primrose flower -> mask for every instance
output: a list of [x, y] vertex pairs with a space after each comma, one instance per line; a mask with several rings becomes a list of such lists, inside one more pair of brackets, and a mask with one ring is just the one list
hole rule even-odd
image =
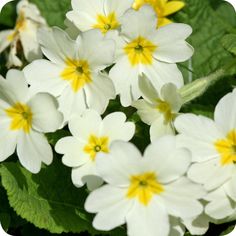
[[139, 98], [141, 94], [138, 84], [138, 77], [144, 73], [154, 86], [154, 87], [160, 90], [165, 83], [174, 83], [178, 89], [183, 86], [183, 78], [181, 73], [175, 63], [178, 62], [184, 61], [191, 57], [193, 53], [193, 48], [184, 40], [190, 35], [192, 31], [191, 27], [185, 24], [171, 24], [156, 30], [156, 20], [157, 20], [154, 10], [149, 6], [143, 6], [138, 12], [132, 9], [128, 10], [121, 19], [121, 35], [117, 40], [116, 63], [109, 72], [109, 74], [114, 83], [117, 94], [120, 94], [121, 102], [123, 106], [129, 106], [131, 103]]
[[41, 162], [42, 162], [48, 165], [52, 162], [53, 156], [52, 150], [43, 133], [56, 131], [61, 126], [63, 119], [62, 114], [57, 109], [57, 102], [51, 95], [44, 93], [35, 94], [33, 97], [25, 79], [23, 73], [17, 70], [9, 70], [5, 79], [1, 77], [0, 80], [0, 155], [0, 161], [3, 161], [14, 153], [15, 149], [19, 158], [20, 163], [27, 169], [33, 173], [39, 172], [41, 167]]
[[59, 102], [59, 110], [63, 113], [65, 123], [69, 120], [73, 114], [82, 114], [86, 108], [91, 108], [96, 110], [100, 113], [104, 112], [110, 99], [115, 97], [115, 93], [113, 83], [106, 74], [100, 71], [113, 63], [113, 58], [115, 43], [111, 40], [105, 39], [101, 32], [97, 30], [88, 31], [78, 36], [76, 41], [71, 40], [67, 34], [58, 28], [53, 28], [52, 31], [41, 31], [39, 35], [40, 41], [42, 45], [42, 50], [45, 55], [50, 61], [46, 60], [36, 60], [26, 67], [24, 69], [25, 76], [33, 91], [38, 92], [47, 92], [57, 97]]
[[176, 143], [176, 138], [173, 136], [164, 136], [148, 146], [144, 153], [144, 158], [133, 144], [120, 141], [116, 141], [111, 145], [109, 153], [99, 154], [97, 158], [97, 170], [101, 177], [108, 183], [92, 192], [88, 197], [85, 203], [85, 208], [88, 212], [97, 213], [92, 224], [96, 229], [103, 230], [110, 230], [127, 222], [127, 234], [130, 236], [139, 236], [148, 235], [165, 236], [169, 235], [170, 229], [170, 216], [180, 218], [198, 216], [203, 210], [201, 203], [197, 200], [205, 194], [201, 186], [192, 182], [184, 176], [188, 168], [191, 161], [191, 156], [189, 150], [182, 148], [177, 148]]
[[[229, 209], [232, 209], [236, 204], [236, 153], [236, 88], [233, 92], [226, 95], [220, 100], [215, 109], [214, 116], [214, 121], [208, 118], [191, 114], [180, 115], [176, 119], [174, 124], [178, 132], [180, 133], [178, 141], [179, 145], [187, 148], [192, 151], [193, 158], [193, 162], [197, 162], [192, 165], [188, 173], [189, 178], [198, 183], [201, 183], [207, 191], [213, 191], [205, 198], [211, 202], [206, 207], [206, 213], [210, 216], [217, 219], [221, 219], [225, 217], [230, 213]], [[219, 198], [220, 195], [221, 197], [222, 204], [213, 204], [216, 198]], [[226, 207], [226, 202], [229, 207]]]
[[58, 141], [55, 147], [56, 152], [63, 154], [62, 162], [66, 165], [72, 167], [72, 182], [78, 187], [82, 187], [86, 182], [89, 189], [93, 189], [99, 186], [103, 182], [101, 178], [99, 178], [96, 169], [95, 161], [98, 153], [106, 153], [110, 152], [110, 144], [115, 140], [129, 141], [133, 137], [135, 130], [135, 125], [131, 122], [126, 122], [126, 117], [124, 113], [120, 112], [115, 112], [108, 115], [102, 120], [101, 116], [95, 110], [87, 110], [82, 116], [76, 117], [69, 121], [69, 128], [73, 136], [63, 138]]
[[30, 3], [26, 0], [21, 0], [17, 5], [17, 13], [18, 15], [15, 27], [13, 30], [5, 30], [0, 32], [0, 53], [10, 46], [10, 49], [8, 61], [8, 67], [15, 66], [22, 66], [22, 62], [18, 56], [19, 50], [22, 47], [25, 59], [30, 62], [34, 60], [42, 57], [42, 53], [37, 39], [37, 30], [42, 27], [46, 27], [46, 23], [45, 19], [41, 16], [39, 11], [35, 4]]
[[180, 109], [182, 104], [181, 100], [181, 96], [178, 94], [177, 89], [175, 85], [170, 83], [163, 85], [160, 91], [160, 95], [157, 91], [145, 77], [141, 77], [139, 80], [139, 87], [141, 91], [143, 99], [139, 99], [139, 100], [132, 103], [133, 107], [137, 108], [137, 112], [143, 122], [150, 125], [150, 137], [152, 141], [161, 136], [165, 134], [174, 134], [175, 130], [173, 124], [174, 119]]
[[185, 3], [181, 1], [177, 1], [159, 0], [135, 0], [133, 4], [133, 8], [136, 10], [137, 10], [142, 6], [145, 4], [148, 4], [152, 6], [156, 13], [157, 14], [158, 20], [157, 25], [160, 27], [171, 23], [173, 22], [166, 17], [182, 9], [185, 5]]
[[119, 29], [120, 25], [120, 18], [124, 13], [128, 9], [132, 7], [133, 0], [79, 0], [81, 1], [76, 0], [72, 0], [72, 8], [74, 9], [66, 14], [67, 18], [74, 23], [74, 25], [78, 27], [78, 29], [82, 31], [86, 31], [92, 29], [98, 29], [104, 34], [111, 30]]

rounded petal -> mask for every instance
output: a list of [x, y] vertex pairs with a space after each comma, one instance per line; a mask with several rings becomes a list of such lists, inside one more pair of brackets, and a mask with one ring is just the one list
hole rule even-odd
[[63, 70], [63, 67], [46, 60], [36, 60], [33, 62], [25, 67], [23, 71], [28, 83], [31, 85], [31, 89], [33, 93], [42, 92], [46, 92], [51, 94], [55, 96], [60, 96], [64, 88], [68, 85], [67, 81], [62, 79], [60, 75]]
[[0, 34], [0, 53], [6, 49], [11, 43], [11, 40], [8, 40], [8, 37], [14, 33], [14, 30], [3, 30], [5, 31], [1, 31]]
[[169, 184], [164, 186], [164, 191], [160, 196], [165, 204], [166, 207], [169, 214], [175, 216], [183, 218], [187, 218], [194, 217], [200, 215], [203, 211], [203, 207], [201, 203], [197, 200], [201, 198], [206, 194], [201, 185], [196, 184], [184, 177], [183, 177]]
[[120, 21], [121, 21], [121, 34], [123, 35], [130, 40], [133, 40], [141, 35], [146, 38], [149, 39], [151, 34], [152, 35], [156, 28], [157, 20], [156, 14], [151, 6], [145, 5], [138, 10], [140, 11], [136, 11], [133, 9], [128, 10], [123, 16]]
[[108, 185], [105, 185], [91, 193], [86, 200], [85, 205], [85, 209], [89, 212], [98, 213], [95, 217], [93, 223], [94, 228], [101, 230], [110, 230], [125, 223], [127, 213], [131, 207], [132, 201], [126, 200], [125, 195], [125, 190]]
[[214, 116], [216, 124], [220, 127], [222, 131], [226, 134], [233, 129], [236, 129], [236, 89], [231, 93], [226, 94], [222, 99], [221, 97], [221, 99], [216, 106]]
[[126, 116], [124, 113], [120, 112], [113, 112], [108, 115], [103, 119], [102, 124], [103, 128], [102, 129], [102, 133], [103, 133], [109, 137], [110, 141], [111, 142], [115, 140], [119, 140], [128, 141], [132, 138], [135, 132], [135, 124], [131, 122], [126, 122]]
[[20, 163], [28, 170], [33, 173], [37, 173], [40, 171], [41, 167], [41, 162], [43, 162], [48, 165], [52, 163], [53, 157], [53, 153], [51, 147], [47, 141], [46, 137], [42, 134], [32, 131], [31, 132], [27, 134], [23, 132], [17, 137], [17, 154], [19, 158]]
[[146, 235], [151, 236], [155, 236], [159, 235], [164, 236], [168, 236], [169, 234], [170, 229], [170, 225], [167, 212], [166, 211], [165, 207], [154, 198], [153, 199], [148, 206], [145, 206], [136, 201], [134, 206], [132, 208], [128, 213], [126, 217], [127, 223], [127, 231], [129, 236], [141, 236]]
[[183, 85], [183, 77], [181, 73], [175, 64], [170, 64], [154, 60], [151, 66], [147, 66], [143, 67], [143, 72], [148, 78], [156, 89], [159, 91], [164, 84], [169, 83], [173, 83], [177, 88], [181, 88]]
[[190, 164], [191, 160], [191, 156], [190, 152], [186, 149], [178, 148], [176, 146], [176, 140], [175, 136], [169, 136], [164, 136], [158, 139], [151, 144], [147, 147], [144, 153], [144, 160], [149, 163], [149, 168], [152, 168], [157, 174], [159, 183], [167, 183], [172, 181], [185, 174]]
[[133, 0], [118, 0], [120, 1], [114, 0], [105, 0], [104, 3], [104, 11], [106, 15], [108, 15], [112, 12], [115, 12], [118, 18], [124, 14], [128, 9], [132, 7]]
[[185, 3], [181, 1], [169, 1], [171, 2], [167, 2], [165, 6], [163, 15], [166, 16], [167, 16], [176, 12], [183, 8], [185, 5]]
[[70, 167], [77, 167], [83, 165], [87, 162], [89, 161], [89, 159], [88, 155], [83, 152], [84, 143], [81, 142], [76, 138], [72, 136], [68, 136], [70, 137], [65, 137], [59, 140], [58, 141], [55, 146], [55, 150], [57, 153], [64, 154], [62, 160], [63, 164]]
[[96, 111], [92, 110], [87, 110], [80, 116], [74, 116], [69, 122], [69, 128], [72, 134], [73, 135], [77, 137], [86, 142], [91, 134], [97, 135], [100, 136], [100, 134], [102, 119], [100, 115]]
[[191, 166], [188, 172], [188, 177], [195, 182], [203, 184], [205, 189], [209, 191], [219, 187], [223, 184], [228, 180], [230, 179], [235, 169], [234, 165], [226, 165], [222, 166], [220, 163], [218, 158], [214, 158], [216, 159], [209, 160], [201, 163], [196, 163]]
[[100, 153], [97, 156], [96, 161], [97, 171], [102, 178], [108, 183], [117, 186], [128, 186], [130, 183], [130, 175], [141, 171], [141, 163], [139, 163], [141, 159], [141, 154], [137, 148], [133, 144], [121, 141], [115, 141], [111, 144], [110, 149], [108, 154]]
[[85, 92], [86, 100], [88, 107], [97, 111], [101, 114], [104, 113], [104, 112], [108, 105], [110, 99], [116, 98], [115, 97], [115, 90], [112, 82], [109, 77], [104, 74], [98, 73], [100, 74], [93, 74], [92, 82], [87, 84], [85, 88], [84, 87]]
[[53, 132], [57, 130], [61, 126], [63, 121], [63, 117], [61, 113], [57, 110], [58, 104], [55, 98], [48, 94], [44, 93], [39, 93], [32, 97], [28, 103], [30, 107], [33, 114], [33, 118], [32, 123], [33, 128], [40, 132]]
[[229, 197], [235, 201], [236, 203], [236, 183], [235, 185], [236, 181], [236, 174], [234, 174], [230, 180], [224, 185], [225, 190]]

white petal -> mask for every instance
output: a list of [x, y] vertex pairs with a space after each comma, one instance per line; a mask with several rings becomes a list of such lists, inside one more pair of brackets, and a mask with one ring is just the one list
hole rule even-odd
[[226, 134], [231, 130], [236, 128], [236, 90], [235, 90], [231, 93], [226, 94], [222, 99], [221, 97], [221, 99], [216, 106], [214, 116], [216, 124], [220, 127], [225, 134]]
[[173, 135], [175, 134], [175, 130], [174, 129], [171, 121], [169, 122], [166, 121], [163, 115], [161, 115], [151, 124], [150, 131], [150, 138], [152, 142], [156, 140], [156, 139], [162, 137], [160, 136], [169, 135]]
[[137, 109], [137, 112], [143, 122], [149, 125], [150, 125], [162, 115], [156, 107], [158, 105], [149, 103], [143, 99], [139, 99], [141, 100], [135, 101], [131, 105]]
[[102, 120], [101, 116], [96, 111], [92, 110], [87, 110], [80, 116], [74, 116], [69, 122], [69, 128], [72, 134], [73, 135], [85, 141], [86, 142], [91, 134], [97, 135], [100, 136], [100, 132]]
[[15, 32], [12, 30], [3, 30], [5, 31], [1, 31], [0, 34], [0, 53], [6, 49], [11, 43], [11, 41], [7, 39], [8, 37], [9, 36]]
[[93, 81], [85, 86], [86, 101], [89, 108], [93, 109], [97, 111], [101, 114], [104, 113], [104, 112], [108, 105], [110, 99], [116, 98], [115, 97], [115, 90], [112, 82], [109, 77], [104, 74], [98, 73], [100, 74], [93, 74], [92, 79]]
[[118, 18], [123, 15], [126, 11], [127, 10], [132, 7], [133, 0], [118, 0], [120, 1], [114, 0], [105, 0], [104, 3], [104, 10], [106, 14], [107, 15], [108, 15], [112, 12], [115, 12]]
[[203, 211], [203, 207], [201, 203], [196, 199], [198, 199], [202, 198], [205, 194], [204, 190], [203, 190], [202, 186], [199, 185], [192, 182], [186, 178], [184, 177], [183, 177], [169, 184], [164, 186], [164, 191], [160, 196], [165, 203], [165, 205], [168, 209], [168, 213], [174, 216], [185, 218], [192, 217], [200, 215]]
[[39, 43], [37, 39], [37, 33], [38, 25], [33, 22], [30, 20], [25, 20], [25, 24], [26, 29], [22, 30], [20, 28], [19, 32], [20, 38], [22, 45], [25, 57], [29, 62], [33, 61], [33, 60], [42, 58], [42, 53], [40, 48]]
[[56, 143], [55, 148], [56, 152], [62, 154], [64, 154], [62, 160], [63, 164], [70, 167], [77, 167], [82, 165], [89, 161], [89, 158], [87, 154], [86, 154], [82, 151], [85, 144], [80, 141], [76, 138], [72, 136], [68, 136], [70, 137], [65, 137], [61, 139]]
[[70, 86], [67, 86], [63, 91], [61, 95], [58, 99], [59, 105], [59, 112], [60, 110], [63, 114], [64, 118], [64, 122], [66, 122], [71, 119], [74, 115], [80, 115], [85, 111], [87, 107], [83, 89], [82, 89], [75, 93], [71, 88]]
[[216, 140], [224, 138], [223, 134], [218, 130], [215, 123], [211, 119], [201, 116], [190, 114], [179, 115], [175, 120], [174, 125], [177, 130], [181, 134], [178, 138], [178, 145], [181, 146], [186, 147], [192, 151], [193, 157], [193, 161], [205, 161], [219, 156], [219, 154], [215, 148], [214, 144]]
[[145, 5], [138, 10], [140, 11], [136, 11], [133, 9], [131, 9], [126, 12], [121, 19], [121, 31], [122, 35], [123, 35], [130, 40], [133, 40], [140, 36], [144, 37], [148, 39], [149, 39], [150, 35], [152, 35], [156, 28], [157, 20], [156, 14], [151, 6]]
[[147, 147], [144, 153], [144, 160], [150, 163], [150, 167], [157, 172], [158, 180], [162, 183], [166, 183], [174, 180], [183, 175], [187, 170], [190, 164], [191, 160], [191, 155], [187, 149], [180, 149], [176, 147], [176, 140], [174, 136], [165, 136], [159, 139], [158, 139]]
[[90, 30], [79, 35], [77, 39], [79, 58], [88, 61], [91, 68], [96, 71], [101, 70], [107, 67], [113, 63], [114, 59], [115, 48], [115, 44], [113, 40], [108, 39], [104, 38], [104, 36], [101, 32], [100, 30], [94, 29], [95, 30]]
[[205, 162], [200, 163], [196, 163], [191, 166], [188, 172], [188, 177], [195, 182], [199, 183], [204, 184], [204, 189], [205, 187], [208, 191], [219, 187], [231, 178], [232, 174], [234, 170], [234, 165], [226, 165], [222, 166], [220, 163], [218, 158], [214, 158], [216, 159], [209, 160]]
[[36, 60], [33, 62], [25, 67], [23, 71], [27, 80], [27, 81], [31, 86], [31, 90], [36, 93], [39, 92], [47, 92], [55, 96], [60, 96], [64, 88], [68, 85], [67, 81], [62, 79], [60, 75], [64, 68], [46, 60]]
[[62, 125], [63, 117], [61, 113], [57, 110], [58, 104], [55, 98], [48, 94], [44, 93], [39, 93], [32, 97], [28, 104], [30, 107], [33, 114], [33, 118], [32, 122], [33, 128], [41, 132], [53, 132], [57, 130]]
[[[139, 68], [137, 67], [131, 67], [127, 57], [122, 57], [122, 59], [118, 60], [116, 64], [112, 67], [109, 73], [109, 75], [113, 82], [115, 87], [116, 93], [116, 94], [120, 94], [121, 104], [124, 106], [129, 106], [134, 101], [132, 100], [137, 100], [141, 94], [140, 90], [138, 95], [137, 93], [135, 98], [133, 98], [132, 93], [132, 89], [131, 85], [138, 87], [138, 82]], [[120, 73], [122, 71], [125, 73]]]
[[52, 162], [53, 158], [53, 155], [52, 150], [50, 146], [47, 141], [46, 137], [42, 134], [32, 131], [28, 134], [26, 134], [22, 131], [21, 135], [17, 137], [17, 154], [19, 158], [20, 163], [28, 170], [33, 173], [37, 173], [40, 171], [41, 167], [41, 162], [43, 162], [48, 165]]
[[131, 206], [132, 202], [125, 199], [125, 190], [113, 187], [109, 185], [106, 185], [94, 191], [90, 194], [86, 200], [85, 204], [85, 208], [88, 212], [99, 213], [95, 217], [93, 223], [94, 228], [102, 230], [110, 230], [125, 223], [125, 218]]
[[97, 171], [104, 180], [108, 183], [118, 186], [128, 186], [130, 182], [130, 176], [138, 173], [142, 170], [139, 162], [141, 159], [141, 154], [137, 148], [133, 144], [121, 141], [114, 141], [110, 147], [110, 151], [108, 154], [100, 153], [97, 156], [96, 161]]
[[118, 140], [129, 141], [133, 136], [135, 131], [135, 127], [134, 123], [130, 122], [126, 122], [126, 116], [124, 113], [120, 112], [114, 112], [112, 113], [111, 113], [104, 118], [102, 122], [103, 128], [102, 132], [109, 137], [110, 142], [112, 142], [114, 140]]
[[179, 219], [174, 217], [170, 217], [170, 223], [171, 227], [170, 231], [169, 236], [184, 236], [186, 230], [183, 224], [182, 225]]
[[55, 27], [49, 30], [47, 29], [42, 29], [40, 30], [38, 35], [39, 41], [42, 46], [42, 50], [44, 54], [48, 59], [57, 64], [62, 65], [63, 65], [66, 59], [69, 58], [71, 59], [76, 58], [77, 51], [77, 47], [76, 46], [75, 41], [71, 40], [67, 33], [59, 28]]
[[235, 201], [236, 203], [236, 174], [235, 174], [231, 177], [230, 181], [227, 182], [224, 186], [225, 190], [229, 197]]
[[131, 208], [133, 209], [128, 212], [126, 219], [127, 217], [127, 234], [130, 236], [142, 236], [146, 235], [151, 236], [155, 236], [159, 235], [164, 236], [168, 236], [169, 234], [170, 229], [170, 225], [167, 212], [166, 211], [165, 207], [161, 204], [154, 197], [153, 199], [149, 204], [148, 206], [145, 206], [136, 201], [134, 206]]
[[167, 83], [173, 83], [177, 88], [181, 88], [183, 85], [183, 77], [181, 73], [175, 64], [170, 64], [163, 62], [158, 61], [154, 59], [152, 65], [147, 66], [143, 67], [143, 71], [156, 89], [160, 90], [163, 85]]

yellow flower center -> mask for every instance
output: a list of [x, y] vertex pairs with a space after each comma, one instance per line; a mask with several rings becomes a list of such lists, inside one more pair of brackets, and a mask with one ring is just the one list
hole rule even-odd
[[15, 105], [10, 108], [5, 110], [6, 114], [12, 119], [10, 126], [11, 131], [12, 130], [16, 130], [23, 129], [23, 130], [25, 133], [29, 133], [32, 126], [32, 119], [33, 115], [29, 106], [20, 103], [16, 103]]
[[69, 58], [65, 61], [66, 67], [62, 72], [61, 75], [62, 79], [69, 81], [71, 85], [72, 90], [75, 92], [76, 92], [83, 87], [84, 87], [85, 84], [90, 82], [92, 81], [91, 77], [91, 73], [90, 71], [88, 62], [85, 60], [81, 60], [69, 59]]
[[89, 154], [92, 161], [95, 161], [96, 155], [98, 152], [102, 152], [107, 153], [109, 152], [108, 146], [109, 142], [109, 138], [106, 136], [98, 137], [94, 135], [90, 135], [88, 142], [88, 144], [84, 146], [84, 152]]
[[149, 65], [147, 64], [152, 64], [153, 56], [153, 52], [156, 50], [157, 46], [153, 44], [153, 43], [141, 36], [140, 36], [134, 40], [126, 45], [124, 48], [124, 50], [127, 55], [131, 65], [134, 66], [135, 66], [138, 64], [144, 64]]
[[170, 105], [168, 103], [161, 100], [158, 100], [158, 103], [157, 108], [164, 116], [166, 122], [170, 122], [171, 121], [173, 116], [172, 114]]
[[9, 41], [13, 41], [18, 34], [18, 31], [21, 30], [25, 30], [26, 26], [26, 22], [25, 17], [23, 12], [20, 12], [20, 13], [15, 26], [14, 32], [7, 37], [8, 42]]
[[106, 32], [113, 29], [117, 29], [119, 26], [120, 25], [117, 19], [116, 14], [117, 13], [113, 12], [111, 13], [107, 16], [106, 16], [99, 14], [97, 16], [97, 23], [92, 27], [95, 28], [100, 29], [103, 34], [108, 33]]
[[236, 130], [231, 130], [227, 135], [225, 139], [217, 140], [214, 145], [215, 145], [216, 150], [220, 153], [221, 157], [220, 161], [221, 165], [236, 163]]
[[164, 187], [158, 182], [156, 174], [152, 172], [148, 172], [138, 175], [131, 176], [130, 181], [130, 185], [126, 196], [128, 197], [126, 198], [137, 198], [141, 204], [148, 205], [148, 204], [151, 200], [154, 194], [159, 194], [163, 192], [164, 191]]

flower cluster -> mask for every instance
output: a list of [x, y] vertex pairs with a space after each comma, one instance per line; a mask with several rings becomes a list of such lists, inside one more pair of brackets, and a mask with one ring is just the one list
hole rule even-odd
[[[127, 224], [127, 236], [163, 236], [184, 235], [186, 227], [192, 234], [201, 235], [207, 231], [208, 223], [226, 219], [234, 214], [236, 209], [236, 90], [224, 96], [215, 107], [214, 120], [192, 114], [179, 114], [183, 103], [180, 90], [184, 85], [183, 76], [176, 63], [183, 62], [191, 58], [194, 51], [192, 47], [186, 40], [192, 32], [191, 26], [181, 23], [173, 23], [165, 17], [179, 10], [185, 5], [182, 1], [146, 0], [72, 0], [72, 10], [66, 14], [67, 19], [78, 31], [78, 35], [74, 38], [58, 27], [49, 28], [34, 5], [22, 0], [18, 5], [18, 19], [14, 30], [0, 32], [0, 52], [10, 45], [9, 65], [22, 66], [21, 62], [17, 56], [17, 44], [21, 44], [25, 57], [30, 63], [21, 70], [12, 69], [8, 71], [6, 78], [0, 77], [0, 161], [4, 161], [16, 151], [20, 164], [33, 173], [39, 173], [42, 163], [49, 165], [53, 160], [53, 150], [44, 134], [68, 127], [71, 135], [58, 140], [54, 148], [57, 153], [62, 154], [62, 164], [72, 168], [71, 177], [73, 184], [78, 188], [86, 185], [90, 193], [85, 203], [85, 210], [96, 215], [93, 221], [93, 227], [99, 230], [109, 231], [123, 224]], [[136, 108], [141, 121], [150, 126], [150, 143], [142, 155], [132, 141], [135, 136], [135, 124], [128, 115], [121, 111], [109, 112], [108, 106], [111, 99], [119, 99], [122, 106]], [[42, 51], [44, 58], [40, 59]]]

